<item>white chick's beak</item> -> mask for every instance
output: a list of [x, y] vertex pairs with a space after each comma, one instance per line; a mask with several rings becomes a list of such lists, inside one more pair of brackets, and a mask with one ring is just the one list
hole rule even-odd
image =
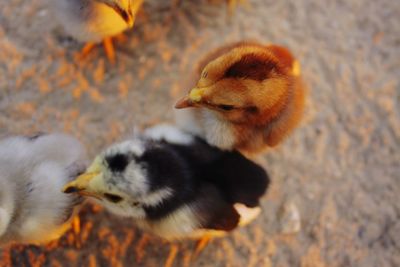
[[91, 166], [86, 170], [86, 172], [79, 176], [74, 180], [65, 185], [62, 191], [65, 193], [78, 193], [79, 195], [97, 198], [100, 199], [104, 188], [104, 184], [102, 170], [101, 158], [97, 157], [93, 162]]

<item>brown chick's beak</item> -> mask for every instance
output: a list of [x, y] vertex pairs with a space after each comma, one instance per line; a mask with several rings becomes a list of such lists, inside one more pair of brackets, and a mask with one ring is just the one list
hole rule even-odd
[[193, 107], [195, 103], [191, 100], [189, 96], [185, 96], [176, 103], [175, 106], [176, 109], [181, 109], [191, 107]]

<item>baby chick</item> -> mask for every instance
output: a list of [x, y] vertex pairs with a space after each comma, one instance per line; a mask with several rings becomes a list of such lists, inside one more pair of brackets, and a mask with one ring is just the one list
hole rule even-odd
[[178, 101], [175, 107], [179, 109], [193, 107], [194, 109], [176, 112], [176, 123], [182, 128], [206, 139], [209, 143], [222, 149], [237, 149], [246, 153], [255, 153], [276, 145], [282, 141], [298, 124], [302, 115], [304, 103], [304, 88], [300, 74], [300, 68], [299, 63], [286, 48], [275, 45], [263, 45], [256, 43], [237, 43], [220, 48], [210, 54], [200, 62], [197, 85], [190, 90], [189, 94]]
[[72, 193], [76, 192], [81, 195], [92, 197], [114, 214], [133, 218], [138, 226], [165, 239], [179, 239], [189, 237], [200, 238], [205, 235], [218, 236], [230, 231], [253, 220], [260, 212], [259, 199], [265, 193], [269, 183], [269, 177], [264, 169], [246, 158], [236, 151], [223, 151], [209, 145], [204, 140], [194, 137], [171, 126], [163, 125], [148, 129], [142, 136], [111, 146], [98, 156], [84, 174], [64, 187], [64, 193]]
[[115, 56], [111, 38], [129, 28], [133, 27], [136, 15], [144, 0], [53, 0], [52, 6], [57, 17], [68, 33], [73, 37], [82, 42], [89, 42], [83, 50], [85, 54], [97, 43], [103, 40], [107, 55], [111, 62], [115, 62]]
[[0, 142], [0, 245], [6, 245], [10, 243], [43, 243], [58, 238], [68, 227], [68, 222], [76, 206], [81, 200], [78, 196], [65, 195], [61, 191], [63, 185], [85, 171], [85, 151], [83, 147], [75, 138], [62, 134], [42, 134], [31, 137], [20, 136], [7, 138]]

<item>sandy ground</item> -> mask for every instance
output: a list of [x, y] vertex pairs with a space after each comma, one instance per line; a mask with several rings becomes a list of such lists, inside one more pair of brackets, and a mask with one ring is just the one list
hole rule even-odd
[[130, 220], [117, 218], [95, 206], [86, 206], [74, 228], [58, 241], [45, 246], [17, 246], [3, 249], [0, 255], [0, 266], [161, 266], [167, 259], [169, 252], [179, 248], [174, 266], [400, 266], [400, 1], [390, 0], [321, 1], [317, 0], [251, 0], [249, 9], [239, 8], [231, 21], [227, 19], [225, 5], [209, 5], [205, 0], [184, 1], [182, 6], [174, 10], [170, 9], [170, 1], [148, 0], [141, 12], [135, 29], [127, 33], [127, 39], [117, 44], [117, 63], [114, 67], [107, 62], [101, 49], [94, 51], [86, 61], [77, 62], [76, 55], [81, 46], [66, 36], [42, 1], [0, 0], [0, 137], [39, 131], [66, 131], [76, 136], [87, 145], [91, 157], [111, 143], [127, 136], [134, 125], [143, 126], [172, 119], [172, 104], [176, 100], [182, 81], [188, 76], [196, 59], [209, 50], [223, 44], [249, 38], [286, 45], [296, 54], [303, 66], [302, 71], [310, 90], [306, 114], [302, 125], [285, 143], [265, 156], [264, 163], [273, 180], [272, 188], [263, 200], [264, 213], [252, 224], [225, 238], [214, 240], [197, 259], [190, 259], [195, 242], [189, 241], [172, 244], [144, 234], [135, 228]]

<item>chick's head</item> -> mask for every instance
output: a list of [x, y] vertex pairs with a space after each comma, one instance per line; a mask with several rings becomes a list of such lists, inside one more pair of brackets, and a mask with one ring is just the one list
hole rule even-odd
[[126, 216], [141, 219], [145, 219], [149, 209], [160, 205], [172, 196], [176, 179], [169, 173], [173, 173], [176, 166], [168, 164], [165, 159], [171, 157], [161, 150], [157, 145], [150, 142], [135, 139], [131, 141], [127, 141], [112, 146], [96, 157], [85, 173], [66, 185], [63, 191], [66, 193], [77, 193], [84, 196], [92, 197], [111, 212], [121, 216]]
[[199, 79], [195, 88], [191, 89], [188, 95], [183, 98], [176, 104], [176, 108], [199, 107], [203, 107], [214, 111], [221, 118], [229, 121], [233, 123], [260, 124], [264, 124], [275, 117], [285, 105], [290, 93], [292, 81], [298, 73], [298, 65], [288, 50], [282, 47], [272, 45], [268, 46], [264, 46], [253, 44], [243, 44], [229, 50], [220, 56], [210, 61], [203, 69]]

